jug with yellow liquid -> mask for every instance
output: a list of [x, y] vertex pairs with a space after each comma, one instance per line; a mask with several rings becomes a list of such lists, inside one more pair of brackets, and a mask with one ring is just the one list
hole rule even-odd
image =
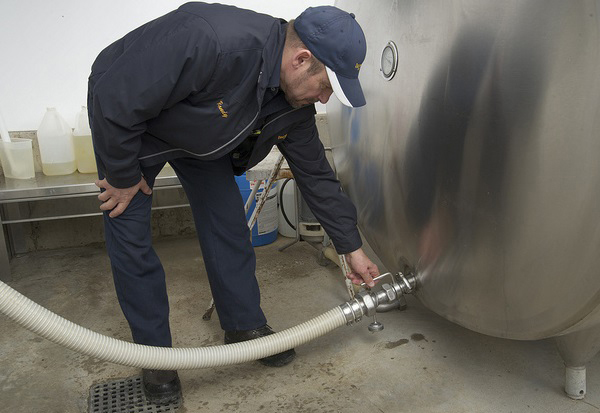
[[73, 142], [73, 136], [71, 128], [54, 107], [49, 107], [47, 110], [37, 131], [37, 135], [40, 151], [42, 170], [45, 175], [67, 175], [73, 173], [76, 169], [76, 163]]
[[77, 116], [76, 122], [73, 134], [73, 139], [77, 168], [80, 173], [93, 173], [97, 172], [95, 157], [93, 147], [91, 131], [89, 124], [89, 120], [86, 107], [82, 106], [80, 111]]

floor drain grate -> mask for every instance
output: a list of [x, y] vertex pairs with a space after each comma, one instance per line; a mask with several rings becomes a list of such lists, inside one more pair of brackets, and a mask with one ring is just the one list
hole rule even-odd
[[129, 378], [116, 380], [94, 385], [90, 390], [89, 406], [88, 413], [164, 413], [175, 412], [181, 405], [181, 400], [169, 404], [161, 405], [155, 405], [148, 402], [144, 395], [142, 387], [142, 378], [139, 376]]

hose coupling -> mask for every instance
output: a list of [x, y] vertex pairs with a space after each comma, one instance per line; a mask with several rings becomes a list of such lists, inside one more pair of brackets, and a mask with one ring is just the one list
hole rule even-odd
[[363, 290], [356, 294], [355, 298], [339, 306], [340, 307], [346, 319], [347, 326], [361, 320], [363, 316], [375, 316], [378, 307], [390, 307], [396, 304], [403, 298], [403, 294], [409, 294], [413, 293], [416, 287], [416, 279], [411, 273], [408, 277], [401, 273], [396, 274], [386, 273], [375, 278], [376, 281], [390, 275], [391, 283], [382, 284], [381, 289], [374, 291], [370, 289]]

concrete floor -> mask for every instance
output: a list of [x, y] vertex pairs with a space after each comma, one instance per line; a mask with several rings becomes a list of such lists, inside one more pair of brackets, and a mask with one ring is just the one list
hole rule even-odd
[[[180, 372], [184, 395], [184, 404], [180, 412], [507, 412], [563, 412], [584, 413], [600, 411], [600, 360], [597, 356], [588, 366], [588, 395], [584, 401], [573, 401], [563, 394], [564, 367], [552, 340], [529, 342], [511, 341], [480, 335], [449, 322], [426, 309], [414, 297], [408, 297], [408, 309], [378, 315], [385, 328], [381, 333], [369, 333], [367, 319], [352, 327], [342, 327], [326, 336], [297, 348], [298, 358], [290, 365], [277, 369], [264, 367], [256, 362], [236, 366]], [[0, 316], [0, 412], [47, 412], [76, 413], [87, 412], [89, 389], [95, 383], [137, 375], [139, 370], [101, 361], [72, 352], [33, 334], [5, 318]], [[80, 325], [116, 338], [130, 340], [129, 330], [117, 304], [108, 261], [102, 248], [86, 247], [33, 253], [12, 261], [14, 280], [10, 285], [38, 303]], [[322, 267], [317, 264], [317, 251], [303, 242], [281, 252], [276, 249], [289, 240], [281, 237], [275, 244], [257, 248], [259, 281], [261, 285], [263, 306], [272, 327], [279, 330], [298, 324], [346, 301], [347, 295], [341, 274], [335, 266]], [[157, 248], [167, 272], [172, 311], [172, 327], [175, 345], [188, 347], [221, 344], [222, 334], [216, 317], [207, 323], [200, 319], [210, 298], [197, 243], [194, 238], [159, 241]]]

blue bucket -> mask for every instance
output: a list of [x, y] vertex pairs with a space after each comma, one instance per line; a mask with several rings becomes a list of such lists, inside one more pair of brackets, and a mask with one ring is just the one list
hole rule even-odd
[[[252, 245], [256, 247], [269, 244], [273, 242], [277, 239], [278, 231], [277, 189], [275, 184], [269, 192], [268, 197], [262, 209], [258, 215], [257, 221], [252, 230]], [[252, 191], [251, 183], [246, 180], [245, 172], [243, 175], [234, 177], [239, 188], [245, 204]], [[255, 198], [249, 208], [246, 218], [248, 221], [256, 207], [256, 199], [262, 194], [263, 190], [262, 188], [258, 190]]]

